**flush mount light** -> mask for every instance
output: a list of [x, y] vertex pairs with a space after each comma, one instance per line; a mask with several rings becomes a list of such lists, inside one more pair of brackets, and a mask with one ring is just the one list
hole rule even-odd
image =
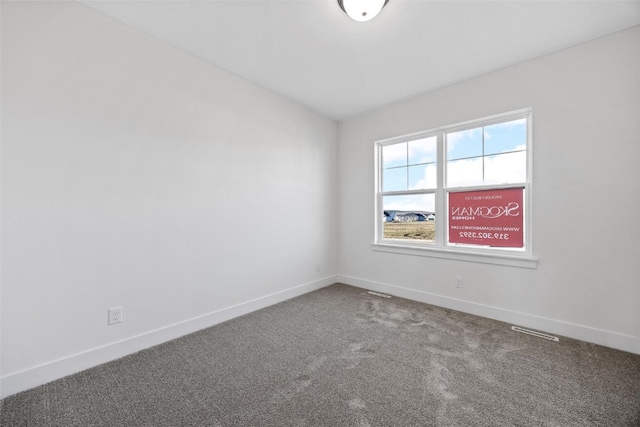
[[354, 20], [362, 22], [367, 21], [375, 17], [381, 10], [387, 4], [388, 0], [338, 0], [338, 2], [343, 11]]

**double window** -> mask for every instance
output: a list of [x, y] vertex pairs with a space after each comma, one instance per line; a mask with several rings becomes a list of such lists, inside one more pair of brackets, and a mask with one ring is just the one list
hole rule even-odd
[[512, 257], [531, 257], [530, 223], [531, 151], [531, 110], [523, 110], [515, 112], [376, 142], [377, 169], [376, 184], [376, 242], [378, 246], [415, 248], [452, 253], [473, 253]]

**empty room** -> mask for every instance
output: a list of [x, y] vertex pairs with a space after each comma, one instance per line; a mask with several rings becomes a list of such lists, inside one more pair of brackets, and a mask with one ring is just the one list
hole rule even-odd
[[640, 1], [449, 0], [298, 0], [0, 1], [0, 426], [640, 426], [640, 30]]

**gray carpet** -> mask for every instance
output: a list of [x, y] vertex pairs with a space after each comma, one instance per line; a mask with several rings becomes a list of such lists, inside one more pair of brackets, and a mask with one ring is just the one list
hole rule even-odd
[[640, 426], [640, 356], [564, 338], [558, 343], [513, 332], [507, 324], [398, 298], [386, 299], [367, 294], [365, 290], [338, 284], [242, 317], [5, 399], [1, 404], [0, 425], [11, 426], [397, 426]]

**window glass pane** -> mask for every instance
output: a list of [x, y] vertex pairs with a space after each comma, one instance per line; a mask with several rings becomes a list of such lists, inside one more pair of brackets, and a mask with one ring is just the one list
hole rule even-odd
[[423, 242], [435, 242], [435, 193], [428, 194], [397, 196], [383, 196], [383, 238], [388, 239], [416, 240]]
[[427, 163], [435, 163], [437, 159], [437, 136], [431, 137], [408, 142], [408, 164], [413, 165]]
[[526, 181], [526, 151], [490, 156], [485, 157], [484, 173], [485, 177], [484, 184], [522, 183]]
[[400, 168], [386, 169], [383, 170], [383, 191], [394, 191], [407, 190], [407, 167], [398, 167]]
[[446, 137], [447, 139], [447, 159], [450, 160], [479, 156], [483, 156], [482, 139], [482, 128], [476, 128], [458, 132], [448, 133]]
[[526, 150], [527, 131], [526, 124], [526, 119], [521, 119], [484, 127], [484, 155], [495, 154], [514, 151]]
[[413, 166], [408, 167], [409, 189], [413, 190], [416, 189], [435, 189], [437, 186], [437, 168], [435, 162], [430, 164]]
[[382, 150], [383, 168], [387, 168], [399, 166], [403, 166], [407, 165], [407, 142], [400, 143], [391, 145], [383, 146]]
[[451, 161], [447, 162], [447, 187], [459, 187], [481, 185], [483, 184], [483, 157], [477, 157], [475, 158]]

